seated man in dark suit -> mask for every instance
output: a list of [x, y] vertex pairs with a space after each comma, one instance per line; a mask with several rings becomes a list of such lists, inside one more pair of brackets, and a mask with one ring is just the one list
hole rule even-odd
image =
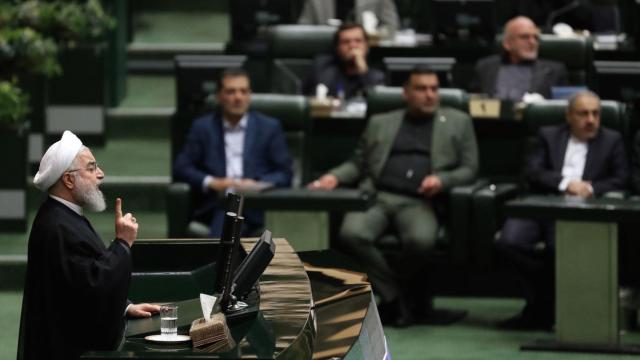
[[[573, 95], [569, 101], [566, 115], [567, 124], [540, 128], [536, 146], [527, 162], [526, 172], [527, 180], [532, 192], [547, 194], [554, 194], [584, 198], [602, 195], [607, 192], [625, 190], [629, 173], [622, 137], [618, 132], [600, 127], [600, 99], [595, 93], [584, 91]], [[554, 227], [551, 221], [508, 218], [505, 223], [497, 243], [497, 250], [504, 255], [506, 260], [515, 266], [525, 285], [526, 305], [523, 311], [517, 316], [502, 323], [503, 328], [530, 329], [550, 329], [554, 322]]]
[[482, 59], [477, 62], [473, 79], [470, 87], [471, 91], [485, 93], [492, 97], [505, 100], [520, 101], [525, 93], [537, 93], [546, 98], [551, 98], [551, 87], [567, 85], [567, 70], [564, 64], [538, 58], [539, 38], [540, 31], [528, 17], [519, 16], [506, 23], [502, 40], [503, 53], [499, 55], [493, 55]]
[[[312, 189], [332, 190], [339, 185], [357, 185], [362, 189], [377, 194], [376, 203], [366, 211], [346, 213], [340, 232], [341, 238], [347, 251], [364, 265], [376, 292], [381, 298], [382, 302], [379, 308], [383, 321], [399, 326], [405, 326], [416, 320], [435, 317], [431, 308], [421, 302], [410, 303], [408, 293], [424, 287], [424, 275], [421, 271], [425, 257], [434, 247], [438, 228], [436, 210], [441, 200], [440, 195], [455, 186], [466, 184], [474, 180], [478, 167], [478, 158], [476, 140], [471, 119], [467, 114], [454, 109], [439, 106], [439, 82], [436, 73], [429, 69], [419, 67], [413, 70], [404, 87], [404, 95], [408, 108], [377, 115], [371, 118], [354, 154], [348, 161], [333, 169], [308, 186]], [[402, 244], [402, 256], [399, 268], [395, 268], [388, 262], [375, 242], [390, 228], [394, 229]]]
[[[200, 221], [207, 221], [211, 223], [211, 236], [219, 237], [222, 230], [224, 205], [221, 200], [226, 192], [267, 185], [282, 187], [290, 186], [292, 177], [292, 161], [279, 120], [249, 110], [251, 91], [249, 77], [243, 69], [229, 69], [222, 73], [218, 82], [216, 97], [219, 109], [194, 120], [183, 149], [176, 159], [174, 167], [175, 180], [189, 182], [196, 201], [193, 217]], [[256, 233], [263, 225], [263, 214], [258, 211], [246, 210], [244, 214], [243, 236]]]
[[384, 74], [379, 70], [370, 68], [367, 62], [368, 46], [368, 37], [361, 25], [351, 24], [343, 24], [336, 32], [333, 39], [334, 49], [333, 56], [322, 55], [317, 57], [314, 62], [314, 67], [303, 85], [303, 91], [305, 95], [315, 95], [317, 84], [324, 84], [328, 89], [328, 95], [336, 97], [343, 96], [347, 99], [364, 94], [368, 88], [384, 83]]

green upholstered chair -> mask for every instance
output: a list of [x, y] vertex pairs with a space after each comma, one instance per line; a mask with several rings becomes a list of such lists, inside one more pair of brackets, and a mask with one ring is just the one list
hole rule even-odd
[[[305, 134], [309, 121], [309, 107], [306, 97], [276, 94], [252, 94], [251, 109], [255, 110], [280, 120], [287, 142], [288, 146], [293, 158], [294, 173], [293, 186], [299, 186], [305, 170], [305, 164], [303, 154], [305, 154]], [[183, 183], [172, 183], [168, 191], [167, 198], [167, 209], [169, 237], [178, 237], [204, 235], [208, 234], [208, 228], [204, 225], [190, 221], [191, 211], [191, 198], [189, 186]], [[172, 139], [180, 139], [180, 149], [186, 138], [188, 130], [193, 119], [191, 119], [187, 125], [180, 127], [186, 130], [180, 134], [172, 134]], [[210, 102], [210, 108], [215, 106], [215, 102]]]
[[594, 82], [594, 72], [593, 63], [594, 57], [592, 37], [575, 37], [565, 38], [552, 35], [543, 34], [540, 38], [539, 57], [560, 62], [566, 65], [569, 75], [569, 82], [573, 85], [584, 85], [591, 86]]
[[[386, 112], [405, 107], [406, 105], [403, 95], [403, 87], [376, 86], [367, 93], [367, 109], [369, 116], [379, 113]], [[452, 88], [439, 88], [441, 106], [451, 107], [463, 111], [468, 111], [468, 105], [469, 97], [465, 90]]]
[[302, 90], [302, 82], [312, 67], [314, 57], [319, 54], [331, 54], [333, 38], [336, 28], [331, 26], [315, 25], [278, 25], [270, 28], [268, 34], [269, 55], [272, 60], [270, 71], [271, 85], [271, 91], [276, 93], [299, 94]]
[[452, 70], [456, 63], [456, 59], [452, 57], [384, 57], [383, 62], [386, 73], [386, 84], [393, 86], [402, 86], [412, 69], [417, 66], [425, 66], [435, 71], [439, 79], [440, 85], [444, 87], [448, 87], [452, 85], [453, 81], [452, 76]]
[[[490, 266], [492, 262], [493, 243], [497, 232], [501, 227], [505, 217], [502, 213], [502, 204], [506, 201], [515, 197], [523, 191], [523, 184], [513, 183], [492, 184], [476, 192], [473, 199], [473, 219], [472, 230], [474, 242], [473, 246], [474, 262], [481, 266]], [[523, 121], [527, 132], [520, 141], [527, 143], [526, 148], [531, 148], [539, 129], [543, 126], [559, 124], [566, 122], [565, 115], [567, 100], [550, 100], [542, 102], [530, 104], [523, 110]], [[629, 126], [629, 118], [626, 106], [621, 103], [613, 101], [602, 101], [601, 118], [602, 126], [616, 130], [622, 134], [626, 147], [629, 148], [631, 137]], [[521, 174], [513, 174], [514, 179], [518, 178], [522, 181]], [[522, 160], [523, 168], [526, 160], [524, 156]]]

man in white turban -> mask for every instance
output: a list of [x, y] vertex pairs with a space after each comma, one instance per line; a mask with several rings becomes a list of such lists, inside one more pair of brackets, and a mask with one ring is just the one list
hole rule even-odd
[[131, 273], [131, 248], [137, 236], [138, 225], [135, 217], [130, 213], [122, 215], [120, 198], [116, 199], [115, 212], [115, 238], [109, 247], [105, 245], [83, 214], [83, 210], [102, 211], [106, 208], [104, 197], [98, 186], [105, 175], [90, 150], [71, 132], [65, 131], [61, 139], [49, 147], [41, 160], [39, 170], [34, 179], [35, 187], [49, 195], [38, 211], [31, 230], [28, 247], [28, 265], [24, 291], [18, 357], [25, 359], [78, 359], [83, 352], [90, 350], [111, 350], [116, 348], [123, 335], [125, 316], [136, 317], [147, 317], [159, 310], [158, 306], [147, 304], [131, 304], [127, 299]]

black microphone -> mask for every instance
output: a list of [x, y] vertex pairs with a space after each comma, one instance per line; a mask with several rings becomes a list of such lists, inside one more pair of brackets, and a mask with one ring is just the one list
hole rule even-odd
[[553, 22], [559, 17], [579, 7], [580, 5], [580, 0], [574, 0], [566, 5], [562, 7], [551, 12], [547, 18], [545, 27], [548, 32], [552, 32]]

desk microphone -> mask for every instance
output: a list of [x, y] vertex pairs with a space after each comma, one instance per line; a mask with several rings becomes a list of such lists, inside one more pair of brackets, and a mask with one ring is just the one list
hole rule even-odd
[[546, 27], [547, 31], [552, 32], [553, 22], [559, 17], [579, 7], [580, 5], [580, 0], [574, 0], [566, 5], [562, 7], [551, 12], [547, 18]]

